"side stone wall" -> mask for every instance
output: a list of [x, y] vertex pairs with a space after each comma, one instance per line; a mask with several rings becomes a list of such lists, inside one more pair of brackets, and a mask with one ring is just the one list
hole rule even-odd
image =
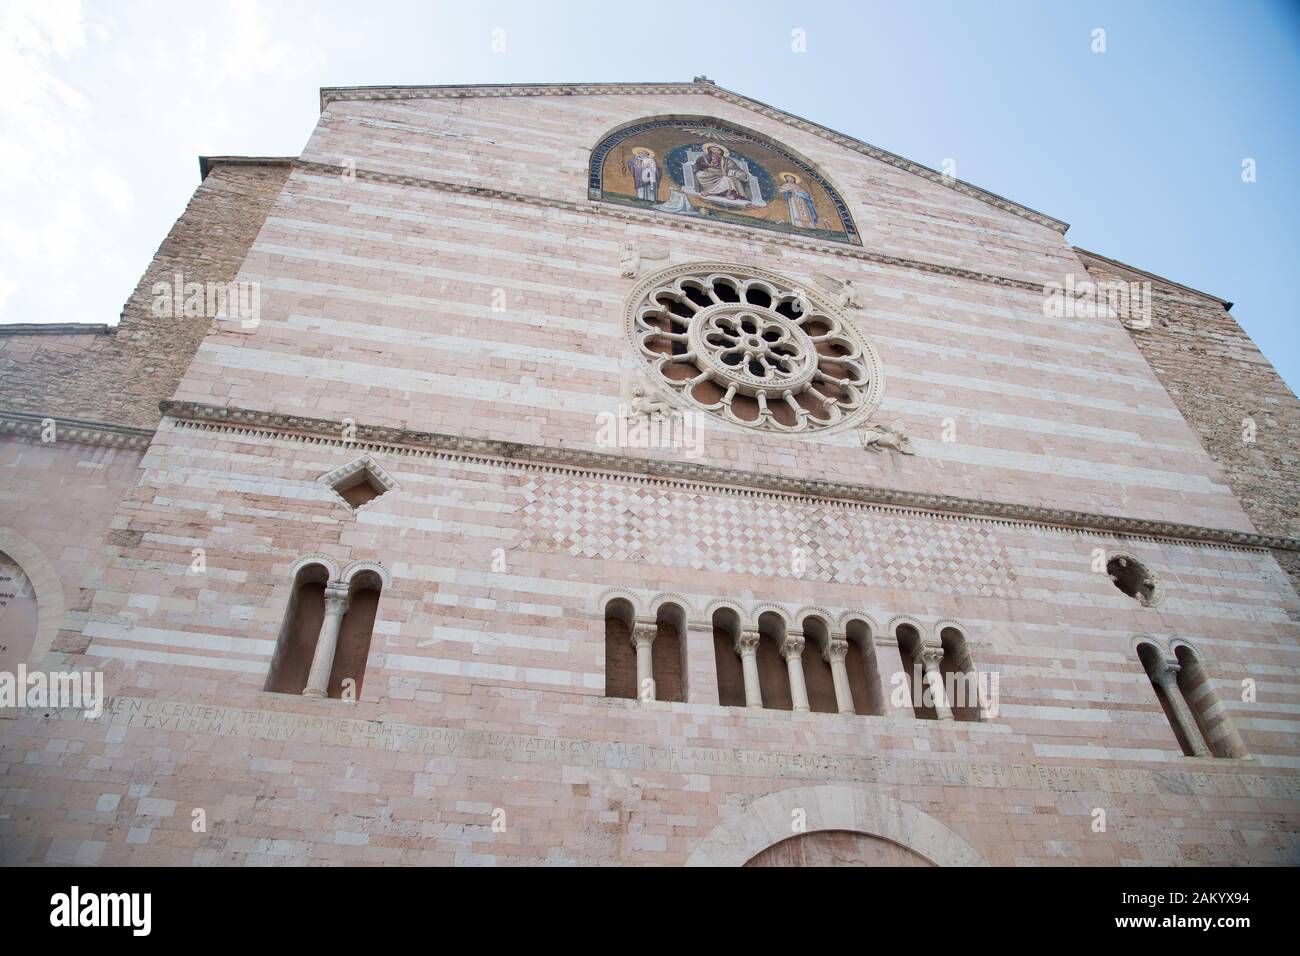
[[[1300, 498], [1295, 477], [1300, 470], [1300, 401], [1228, 310], [1228, 303], [1082, 250], [1076, 250], [1093, 279], [1152, 283], [1152, 321], [1149, 329], [1130, 329], [1130, 336], [1209, 455], [1221, 468], [1229, 484], [1259, 532], [1300, 537]], [[1279, 551], [1274, 555], [1300, 589], [1300, 554]]]
[[154, 427], [159, 419], [158, 402], [171, 396], [211, 324], [208, 318], [161, 318], [153, 315], [153, 284], [173, 281], [179, 272], [187, 282], [232, 282], [291, 169], [286, 159], [214, 163], [156, 253], [122, 311], [120, 325], [99, 332], [92, 326], [62, 335], [46, 335], [0, 326], [0, 408], [141, 427]]

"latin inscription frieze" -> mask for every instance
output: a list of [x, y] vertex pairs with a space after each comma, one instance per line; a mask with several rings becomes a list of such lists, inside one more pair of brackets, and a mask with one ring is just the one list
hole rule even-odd
[[762, 750], [596, 740], [471, 730], [371, 720], [346, 716], [311, 715], [125, 697], [110, 697], [103, 720], [130, 728], [370, 749], [470, 760], [501, 761], [614, 770], [908, 785], [969, 787], [1002, 790], [1195, 795], [1300, 800], [1300, 782], [1294, 775], [1021, 764], [867, 754], [787, 753]]

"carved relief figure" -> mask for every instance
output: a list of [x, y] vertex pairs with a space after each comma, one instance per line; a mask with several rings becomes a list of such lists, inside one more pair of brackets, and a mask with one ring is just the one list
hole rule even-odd
[[666, 400], [654, 393], [643, 384], [634, 384], [630, 390], [628, 408], [630, 417], [646, 416], [651, 417], [667, 417], [679, 414]]
[[635, 278], [639, 273], [643, 260], [661, 260], [669, 258], [669, 252], [664, 249], [654, 249], [640, 250], [636, 244], [629, 242], [624, 247], [620, 254], [620, 275], [625, 278]]
[[869, 423], [862, 428], [859, 433], [864, 449], [871, 451], [891, 449], [905, 455], [915, 454], [910, 439], [905, 432], [901, 421], [896, 420], [888, 425]]
[[820, 285], [833, 293], [837, 304], [842, 309], [852, 308], [857, 309], [866, 307], [866, 299], [864, 291], [854, 283], [852, 279], [840, 280], [826, 274], [816, 273], [815, 277]]

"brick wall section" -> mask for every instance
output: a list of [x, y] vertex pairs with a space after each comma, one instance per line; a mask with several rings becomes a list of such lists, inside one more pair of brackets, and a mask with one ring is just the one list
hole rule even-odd
[[[1132, 339], [1209, 455], [1214, 459], [1259, 532], [1300, 537], [1300, 501], [1295, 478], [1300, 466], [1300, 401], [1236, 321], [1222, 301], [1078, 249], [1087, 271], [1097, 279], [1152, 282], [1152, 328], [1129, 331]], [[1300, 555], [1282, 551], [1275, 556], [1300, 589]], [[1243, 420], [1250, 417], [1255, 423], [1255, 442], [1243, 442]]]
[[170, 397], [208, 329], [209, 319], [157, 318], [152, 313], [152, 289], [155, 282], [172, 281], [179, 270], [188, 282], [232, 282], [287, 177], [289, 166], [282, 160], [214, 164], [161, 245], [123, 309], [119, 326], [105, 334], [47, 335], [6, 335], [0, 328], [0, 408], [152, 428], [159, 420], [158, 401]]

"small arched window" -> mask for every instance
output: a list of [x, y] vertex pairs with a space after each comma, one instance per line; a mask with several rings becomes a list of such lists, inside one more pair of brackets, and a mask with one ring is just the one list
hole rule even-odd
[[740, 707], [746, 706], [744, 671], [738, 645], [741, 634], [741, 622], [739, 614], [732, 608], [723, 606], [715, 610], [712, 616], [714, 651], [720, 705]]
[[1177, 679], [1178, 663], [1165, 658], [1161, 651], [1154, 643], [1143, 641], [1137, 645], [1137, 654], [1159, 703], [1181, 749], [1186, 756], [1208, 756], [1209, 752], [1201, 733], [1188, 708]]
[[1178, 664], [1177, 685], [1207, 746], [1214, 756], [1226, 758], [1241, 758], [1249, 755], [1247, 750], [1215, 688], [1213, 681], [1199, 652], [1186, 643], [1176, 642], [1174, 652]]
[[306, 687], [317, 642], [325, 615], [325, 589], [331, 577], [331, 570], [321, 563], [310, 563], [299, 569], [293, 579], [282, 624], [265, 689], [272, 692], [292, 694], [302, 694]]
[[913, 712], [918, 719], [936, 720], [939, 715], [932, 698], [932, 694], [928, 693], [924, 662], [925, 648], [919, 629], [913, 624], [904, 622], [898, 624], [894, 630], [903, 670], [907, 678]]
[[809, 616], [803, 620], [805, 647], [801, 655], [801, 662], [810, 711], [817, 713], [835, 713], [839, 710], [829, 653], [831, 640], [830, 629], [824, 620], [816, 616]]
[[635, 624], [635, 610], [626, 598], [614, 598], [607, 603], [604, 612], [605, 634], [605, 697], [631, 699], [637, 698], [637, 670], [636, 651], [632, 641], [633, 628]]
[[784, 620], [775, 612], [765, 612], [759, 616], [758, 625], [759, 638], [756, 655], [762, 704], [764, 708], [790, 711], [794, 708], [788, 666], [782, 653], [787, 637], [787, 628]]
[[978, 721], [984, 719], [986, 687], [980, 683], [981, 676], [974, 666], [964, 632], [954, 624], [940, 627], [940, 639], [943, 655], [940, 665], [940, 672], [944, 679], [944, 686], [954, 719], [960, 721]]
[[351, 579], [348, 588], [348, 606], [342, 620], [328, 685], [327, 697], [334, 698], [359, 699], [367, 665], [383, 581], [379, 574], [368, 569], [360, 572]]
[[855, 712], [860, 715], [882, 715], [886, 713], [886, 687], [880, 674], [871, 625], [859, 618], [852, 618], [845, 624], [845, 635], [848, 645], [845, 663]]
[[306, 697], [359, 700], [384, 579], [380, 572], [365, 564], [342, 578], [334, 577], [335, 571], [322, 561], [308, 560], [295, 572], [265, 689], [277, 693], [301, 694]]
[[675, 702], [685, 702], [684, 657], [686, 646], [686, 615], [683, 608], [673, 603], [664, 603], [656, 611], [655, 638], [651, 656], [654, 685], [654, 699]]

